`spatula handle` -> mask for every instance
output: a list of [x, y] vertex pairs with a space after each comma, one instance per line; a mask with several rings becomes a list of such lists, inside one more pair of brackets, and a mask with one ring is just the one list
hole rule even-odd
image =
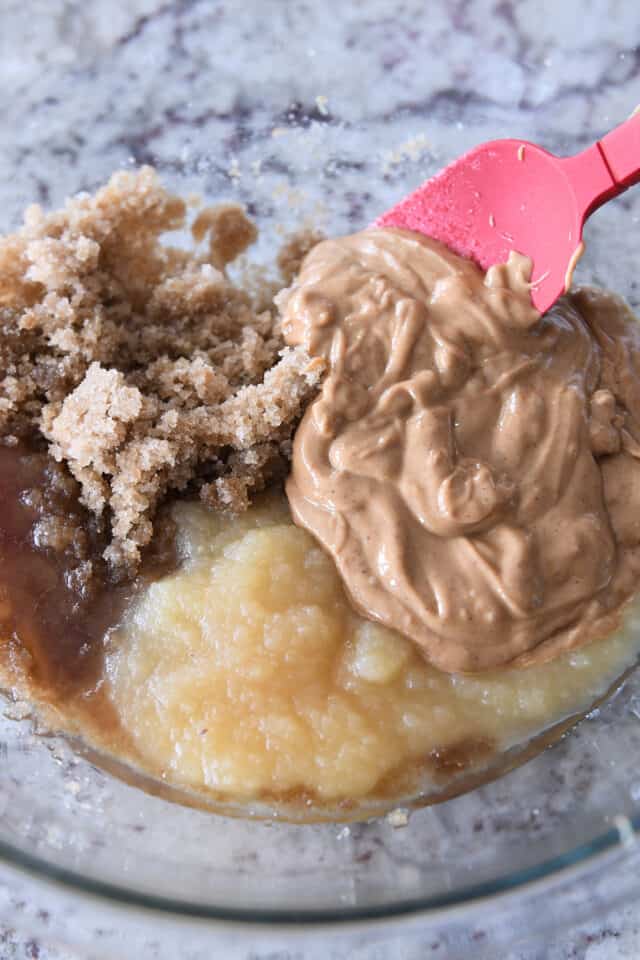
[[560, 161], [570, 182], [583, 221], [603, 204], [640, 180], [640, 113], [639, 111], [587, 149], [576, 155], [564, 158]]
[[640, 181], [640, 112], [636, 112], [627, 121], [615, 128], [601, 139], [598, 144], [615, 183], [624, 189]]

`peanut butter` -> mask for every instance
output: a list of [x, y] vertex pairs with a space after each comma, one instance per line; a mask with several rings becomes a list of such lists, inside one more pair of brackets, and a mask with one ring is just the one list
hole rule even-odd
[[319, 397], [309, 406], [295, 436], [293, 466], [286, 490], [295, 521], [309, 530], [332, 555], [352, 601], [358, 610], [414, 639], [428, 659], [444, 671], [480, 671], [508, 664], [531, 665], [613, 630], [619, 609], [635, 590], [640, 566], [640, 326], [622, 300], [607, 292], [585, 289], [572, 293], [541, 318], [530, 301], [530, 263], [517, 253], [485, 274], [435, 241], [403, 230], [378, 229], [320, 243], [307, 255], [295, 284], [279, 298], [286, 341], [328, 362], [328, 372]]

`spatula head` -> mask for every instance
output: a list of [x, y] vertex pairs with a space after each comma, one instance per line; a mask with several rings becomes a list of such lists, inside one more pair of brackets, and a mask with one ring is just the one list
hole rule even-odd
[[582, 229], [586, 211], [568, 174], [566, 162], [534, 144], [519, 140], [499, 140], [484, 144], [459, 158], [378, 219], [374, 225], [414, 230], [440, 241], [459, 254], [472, 259], [485, 270], [494, 264], [505, 262], [513, 249], [532, 260], [532, 301], [540, 312], [546, 311], [569, 286], [573, 269], [582, 249]]

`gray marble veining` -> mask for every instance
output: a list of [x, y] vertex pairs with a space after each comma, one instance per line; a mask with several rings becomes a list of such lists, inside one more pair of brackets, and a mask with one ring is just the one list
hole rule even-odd
[[[628, 115], [640, 98], [640, 17], [629, 0], [450, 0], [348, 0], [344, 2], [163, 0], [3, 0], [0, 10], [0, 231], [15, 227], [26, 204], [57, 205], [70, 193], [98, 186], [114, 169], [154, 163], [171, 186], [212, 199], [240, 199], [264, 226], [256, 257], [268, 263], [275, 235], [307, 222], [335, 232], [358, 228], [461, 151], [492, 137], [508, 135], [533, 139], [560, 153], [578, 150]], [[75, 901], [7, 872], [0, 884], [0, 957], [63, 960], [70, 956], [164, 957], [158, 937], [129, 927], [97, 904]], [[412, 926], [359, 940], [278, 944], [255, 936], [217, 941], [181, 941], [181, 931], [166, 934], [176, 957], [213, 956], [281, 960], [446, 956], [447, 941]], [[588, 250], [577, 276], [608, 283], [639, 305], [636, 250], [640, 227], [639, 189], [601, 211], [588, 228]], [[607, 914], [595, 904], [593, 919], [558, 942], [513, 948], [512, 960], [611, 960], [640, 953], [638, 911], [633, 903]], [[548, 824], [572, 803], [575, 783], [598, 794], [584, 760], [589, 733], [587, 727], [558, 752], [558, 763], [570, 786], [546, 795], [542, 819]], [[510, 931], [487, 916], [459, 934], [476, 957], [491, 955], [496, 942], [505, 950]], [[488, 841], [501, 823], [500, 791], [489, 796], [482, 826]], [[370, 854], [371, 829], [365, 826], [332, 843], [348, 842], [360, 856]], [[591, 893], [577, 879], [566, 896], [577, 912]], [[393, 855], [408, 856], [399, 836]], [[629, 722], [629, 750], [639, 746]], [[535, 783], [538, 767], [526, 775]]]

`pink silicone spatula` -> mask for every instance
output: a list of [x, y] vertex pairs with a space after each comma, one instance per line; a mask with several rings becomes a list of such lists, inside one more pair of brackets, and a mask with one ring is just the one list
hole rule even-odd
[[636, 114], [592, 146], [575, 156], [560, 158], [532, 143], [514, 139], [497, 140], [480, 145], [452, 163], [375, 221], [374, 226], [396, 227], [417, 231], [442, 242], [457, 253], [474, 260], [485, 270], [495, 263], [506, 262], [511, 249], [532, 259], [532, 300], [538, 310], [543, 313], [569, 288], [574, 267], [582, 252], [582, 231], [586, 218], [605, 202], [640, 180], [640, 114]]

